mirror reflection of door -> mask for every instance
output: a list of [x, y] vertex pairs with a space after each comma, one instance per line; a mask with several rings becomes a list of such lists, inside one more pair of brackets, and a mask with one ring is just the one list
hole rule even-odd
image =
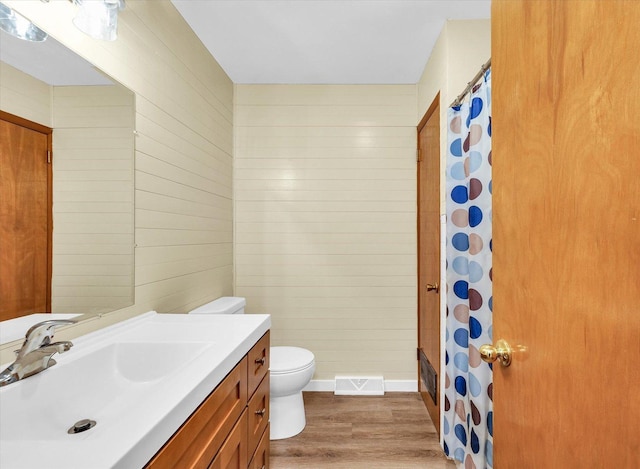
[[52, 174], [50, 160], [52, 129], [37, 124], [4, 112], [0, 112], [0, 205], [0, 321], [39, 312], [49, 312], [51, 308], [51, 189]]

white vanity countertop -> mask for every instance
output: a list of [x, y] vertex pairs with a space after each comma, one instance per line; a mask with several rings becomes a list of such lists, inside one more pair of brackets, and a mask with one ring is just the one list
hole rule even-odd
[[[206, 315], [160, 314], [150, 312], [73, 340], [74, 345], [67, 353], [54, 355], [58, 364], [52, 368], [0, 389], [0, 468], [5, 469], [31, 469], [35, 467], [96, 469], [105, 468], [142, 468], [270, 327], [270, 315]], [[98, 425], [82, 433], [68, 434], [67, 430], [77, 421], [85, 418], [96, 420]]]

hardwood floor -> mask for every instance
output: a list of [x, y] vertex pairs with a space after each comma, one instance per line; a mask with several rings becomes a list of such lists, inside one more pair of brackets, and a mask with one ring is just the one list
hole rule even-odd
[[436, 433], [420, 395], [416, 393], [389, 393], [384, 396], [336, 396], [332, 393], [309, 392], [304, 394], [307, 425], [302, 433], [290, 439], [272, 441], [270, 455], [271, 469], [451, 469], [455, 469], [455, 464], [446, 459], [440, 447]]

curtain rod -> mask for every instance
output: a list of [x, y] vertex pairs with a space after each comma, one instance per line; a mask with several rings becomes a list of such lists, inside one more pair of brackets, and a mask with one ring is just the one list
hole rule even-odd
[[451, 104], [449, 107], [453, 107], [458, 106], [462, 103], [462, 101], [472, 88], [477, 82], [491, 66], [491, 57], [485, 64], [483, 64], [480, 70], [467, 85], [461, 94], [457, 96], [455, 100]]

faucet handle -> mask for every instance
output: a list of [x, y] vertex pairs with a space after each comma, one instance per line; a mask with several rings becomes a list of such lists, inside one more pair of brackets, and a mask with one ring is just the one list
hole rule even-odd
[[53, 329], [57, 326], [69, 325], [77, 323], [75, 322], [77, 321], [60, 319], [61, 320], [47, 320], [33, 325], [27, 332], [25, 336], [25, 340], [18, 354], [18, 359], [35, 349], [50, 343], [53, 336]]
[[[77, 322], [74, 320], [58, 319], [56, 320], [48, 320], [40, 322], [32, 326], [26, 333], [25, 338], [27, 339], [34, 334], [38, 334], [42, 331], [48, 332], [52, 330], [55, 326], [61, 326], [74, 324]], [[46, 334], [50, 337], [54, 334]]]

